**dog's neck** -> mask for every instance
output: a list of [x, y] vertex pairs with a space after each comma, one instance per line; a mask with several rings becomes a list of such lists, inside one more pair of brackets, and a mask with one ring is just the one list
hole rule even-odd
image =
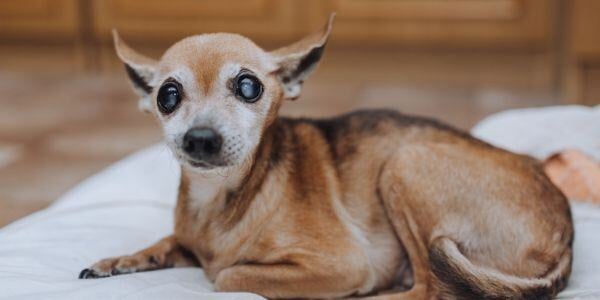
[[219, 214], [229, 222], [233, 222], [240, 219], [261, 187], [264, 180], [278, 154], [276, 148], [280, 141], [276, 141], [279, 129], [277, 120], [264, 131], [260, 142], [253, 154], [244, 164], [221, 172], [196, 172], [192, 169], [182, 168], [182, 178], [180, 190], [180, 201], [184, 201], [188, 207], [195, 211], [208, 211], [210, 206], [210, 211], [219, 210]]

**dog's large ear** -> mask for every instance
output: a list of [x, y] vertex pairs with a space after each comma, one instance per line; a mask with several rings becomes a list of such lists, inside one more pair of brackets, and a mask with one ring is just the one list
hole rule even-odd
[[271, 52], [271, 54], [274, 58], [278, 68], [275, 72], [283, 87], [284, 95], [285, 99], [295, 99], [299, 97], [303, 82], [316, 67], [323, 53], [330, 33], [332, 29], [332, 25], [336, 14], [332, 12], [325, 27], [321, 31], [316, 32], [293, 44]]
[[127, 45], [119, 36], [116, 30], [113, 29], [112, 34], [117, 55], [123, 62], [128, 76], [132, 83], [135, 91], [140, 97], [138, 104], [140, 110], [148, 112], [152, 111], [152, 102], [150, 98], [152, 91], [152, 87], [150, 83], [153, 79], [156, 73], [158, 63], [154, 60], [138, 53]]

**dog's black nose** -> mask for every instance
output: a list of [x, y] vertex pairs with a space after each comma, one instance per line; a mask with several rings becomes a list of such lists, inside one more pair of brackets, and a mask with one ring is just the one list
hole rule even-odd
[[194, 159], [202, 159], [212, 155], [216, 154], [220, 151], [222, 144], [222, 138], [214, 129], [203, 127], [191, 128], [184, 136], [183, 141], [183, 150]]

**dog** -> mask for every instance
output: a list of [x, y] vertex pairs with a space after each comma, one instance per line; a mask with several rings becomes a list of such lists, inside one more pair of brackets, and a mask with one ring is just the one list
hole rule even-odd
[[333, 14], [323, 29], [287, 47], [269, 53], [241, 35], [220, 33], [191, 36], [176, 43], [157, 61], [136, 53], [113, 31], [116, 50], [140, 98], [140, 108], [153, 114], [164, 130], [166, 142], [182, 167], [174, 230], [174, 234], [133, 255], [105, 259], [80, 272], [80, 278], [94, 278], [174, 267], [201, 266], [217, 291], [245, 291], [271, 298], [320, 298], [369, 297], [375, 299], [549, 299], [564, 288], [570, 275], [574, 232], [568, 201], [545, 175], [538, 160], [501, 150], [437, 121], [386, 110], [364, 110], [329, 119], [278, 118], [278, 110], [284, 101], [298, 98], [304, 81], [320, 61], [332, 28]]

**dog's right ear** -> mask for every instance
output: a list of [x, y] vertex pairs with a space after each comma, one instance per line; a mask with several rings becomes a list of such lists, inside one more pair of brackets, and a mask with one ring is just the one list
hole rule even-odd
[[275, 72], [283, 87], [283, 94], [284, 98], [293, 100], [299, 97], [302, 85], [304, 81], [312, 72], [316, 67], [323, 54], [325, 46], [332, 29], [335, 13], [332, 13], [322, 30], [318, 31], [291, 45], [272, 51], [271, 54], [274, 58], [278, 68]]
[[132, 82], [135, 92], [141, 97], [138, 103], [138, 107], [143, 111], [148, 112], [152, 111], [152, 102], [150, 98], [153, 89], [150, 84], [154, 78], [157, 68], [157, 61], [142, 55], [138, 53], [123, 42], [114, 28], [112, 34], [117, 55], [123, 62], [128, 76]]

